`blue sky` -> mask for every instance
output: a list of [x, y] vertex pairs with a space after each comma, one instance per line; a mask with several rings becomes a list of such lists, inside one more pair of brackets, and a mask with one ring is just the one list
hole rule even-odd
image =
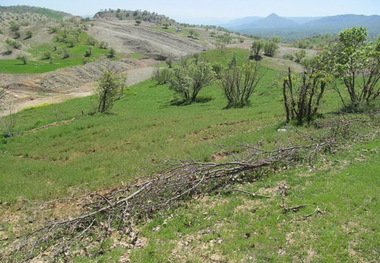
[[90, 1], [86, 0], [0, 0], [0, 5], [4, 6], [15, 5], [26, 5], [39, 6], [67, 12], [76, 15], [92, 15], [102, 9], [106, 9], [110, 8], [114, 9], [118, 8], [132, 10], [141, 9], [164, 14], [180, 22], [197, 23], [215, 23], [226, 22], [233, 19], [251, 16], [266, 16], [273, 13], [283, 16], [328, 16], [342, 14], [358, 14], [371, 15], [375, 14], [380, 15], [380, 0], [234, 0], [230, 1], [226, 0], [94, 0]]

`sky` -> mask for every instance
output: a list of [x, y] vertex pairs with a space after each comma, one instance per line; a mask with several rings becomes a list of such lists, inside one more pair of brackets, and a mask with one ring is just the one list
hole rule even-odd
[[70, 13], [70, 14], [83, 16], [88, 15], [93, 15], [102, 9], [119, 9], [135, 10], [139, 9], [154, 12], [168, 16], [179, 22], [201, 24], [214, 24], [226, 22], [234, 19], [252, 16], [258, 16], [265, 17], [272, 13], [282, 16], [289, 17], [303, 17], [330, 16], [342, 14], [347, 14], [380, 15], [380, 0], [234, 0], [230, 1], [226, 0], [0, 0], [0, 6], [20, 5], [39, 6]]

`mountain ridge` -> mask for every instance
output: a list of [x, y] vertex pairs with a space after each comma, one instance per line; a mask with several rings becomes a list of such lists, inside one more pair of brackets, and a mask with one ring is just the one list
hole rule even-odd
[[[258, 34], [273, 33], [273, 32], [286, 34], [290, 31], [293, 33], [299, 32], [305, 34], [336, 33], [345, 28], [356, 26], [362, 26], [367, 28], [370, 33], [376, 34], [380, 34], [380, 15], [373, 15], [369, 16], [363, 15], [349, 14], [321, 17], [304, 17], [300, 18], [294, 17], [282, 17], [275, 14], [271, 14], [264, 18], [252, 20], [249, 17], [233, 20], [223, 26], [227, 28], [241, 33]], [[238, 21], [249, 21], [246, 23], [238, 24]]]

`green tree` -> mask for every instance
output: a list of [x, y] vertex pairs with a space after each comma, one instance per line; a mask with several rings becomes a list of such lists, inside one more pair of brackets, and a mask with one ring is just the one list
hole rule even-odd
[[108, 58], [114, 58], [116, 56], [116, 52], [114, 48], [111, 47], [109, 50], [109, 51], [107, 55]]
[[97, 107], [96, 111], [100, 113], [108, 112], [113, 106], [116, 101], [121, 98], [126, 81], [126, 76], [116, 73], [113, 69], [107, 68], [102, 70], [102, 74], [97, 81], [97, 87], [95, 91], [98, 101]]
[[261, 60], [261, 54], [263, 50], [265, 43], [263, 40], [256, 40], [252, 43], [251, 50], [251, 58], [252, 58], [257, 61]]
[[24, 55], [18, 55], [17, 58], [17, 60], [20, 60], [23, 64], [24, 65], [28, 64], [27, 63], [27, 57]]
[[352, 111], [359, 111], [367, 108], [372, 105], [380, 95], [380, 87], [379, 83], [380, 77], [380, 38], [371, 42], [367, 41], [367, 30], [363, 27], [353, 27], [340, 31], [338, 43], [332, 45], [321, 53], [320, 58], [323, 62], [322, 63], [326, 66], [327, 70], [333, 73], [337, 80], [342, 81], [348, 96], [348, 100], [344, 93], [340, 89], [339, 84], [335, 85], [335, 89], [338, 93], [345, 108]]
[[197, 96], [202, 88], [210, 84], [213, 79], [215, 74], [210, 64], [206, 62], [196, 62], [195, 58], [191, 58], [173, 68], [173, 75], [169, 82], [169, 88], [173, 90], [180, 95], [182, 100], [181, 103], [184, 104], [189, 104], [195, 101]]
[[299, 50], [294, 53], [295, 58], [294, 61], [298, 63], [300, 63], [306, 56], [306, 51], [303, 49]]

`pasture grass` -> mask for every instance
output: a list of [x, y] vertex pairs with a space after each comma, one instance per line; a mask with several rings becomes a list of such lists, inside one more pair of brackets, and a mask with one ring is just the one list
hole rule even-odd
[[[95, 102], [93, 97], [69, 100], [63, 103], [28, 109], [14, 115], [16, 122], [15, 137], [0, 139], [0, 201], [12, 204], [21, 199], [40, 201], [91, 191], [115, 187], [159, 171], [163, 160], [170, 158], [204, 161], [212, 161], [214, 155], [241, 143], [259, 143], [273, 145], [278, 142], [298, 142], [293, 132], [280, 133], [276, 130], [284, 126], [281, 84], [278, 79], [282, 72], [268, 68], [265, 76], [252, 97], [250, 107], [225, 110], [226, 101], [217, 83], [204, 88], [199, 95], [201, 102], [185, 106], [175, 106], [171, 103], [173, 94], [166, 85], [157, 86], [151, 79], [128, 88], [109, 114], [91, 114]], [[313, 169], [306, 165], [263, 176], [259, 181], [233, 186], [247, 191], [268, 195], [269, 199], [255, 199], [240, 193], [206, 195], [185, 203], [178, 208], [160, 212], [156, 217], [142, 225], [140, 236], [147, 239], [146, 247], [131, 252], [131, 262], [369, 262], [379, 261], [380, 205], [378, 198], [380, 165], [378, 127], [362, 125], [358, 133], [358, 139], [336, 153], [319, 159]], [[247, 50], [227, 49], [222, 52], [210, 50], [202, 55], [212, 63], [228, 63], [234, 53], [240, 63], [247, 58]], [[334, 120], [339, 106], [338, 96], [328, 89], [322, 109], [325, 118]], [[77, 257], [76, 262], [115, 262], [127, 251], [117, 247], [96, 258]], [[283, 213], [282, 202], [287, 206], [302, 204], [307, 205], [296, 212]], [[279, 190], [280, 185], [288, 186], [288, 195], [282, 200]], [[373, 140], [360, 140], [360, 132], [373, 135]], [[314, 127], [301, 127], [299, 131], [311, 131]], [[318, 207], [324, 213], [305, 216], [313, 213]], [[364, 115], [352, 115], [356, 117], [372, 118]], [[285, 126], [291, 132], [293, 127]]]

